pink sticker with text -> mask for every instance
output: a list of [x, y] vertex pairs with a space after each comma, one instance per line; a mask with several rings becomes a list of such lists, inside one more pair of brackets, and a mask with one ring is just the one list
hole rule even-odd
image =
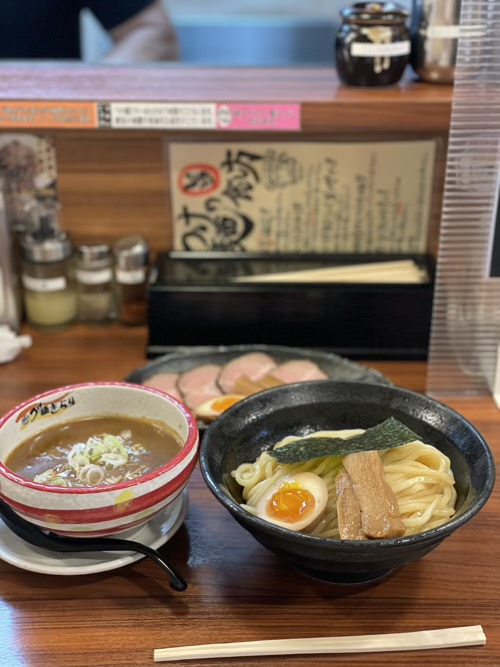
[[230, 103], [217, 105], [216, 120], [218, 129], [235, 130], [260, 130], [299, 131], [301, 127], [301, 104], [260, 104]]

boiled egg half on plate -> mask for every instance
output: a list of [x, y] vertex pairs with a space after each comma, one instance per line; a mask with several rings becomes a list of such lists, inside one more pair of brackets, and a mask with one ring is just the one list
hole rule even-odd
[[296, 531], [300, 531], [313, 526], [320, 520], [326, 508], [328, 497], [328, 488], [323, 479], [314, 473], [304, 472], [282, 477], [267, 490], [255, 505], [257, 516], [281, 527]]
[[196, 417], [207, 423], [212, 421], [230, 407], [244, 398], [244, 395], [236, 394], [225, 394], [211, 399], [204, 402], [195, 408], [194, 412]]

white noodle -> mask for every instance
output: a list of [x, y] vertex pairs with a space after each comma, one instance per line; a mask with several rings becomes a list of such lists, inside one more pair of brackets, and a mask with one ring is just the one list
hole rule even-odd
[[[405, 536], [433, 528], [445, 523], [454, 515], [456, 498], [455, 482], [449, 458], [433, 446], [417, 441], [380, 452], [386, 480], [393, 490], [397, 498], [402, 520], [406, 527]], [[320, 537], [339, 538], [335, 479], [342, 467], [341, 457], [328, 456], [297, 464], [280, 464], [268, 452], [264, 452], [252, 463], [244, 463], [231, 473], [242, 489], [243, 507], [255, 515], [257, 502], [272, 485], [282, 477], [308, 471], [319, 475], [326, 482], [328, 489], [327, 509], [320, 523], [315, 526], [311, 533]], [[330, 436], [348, 438], [363, 432], [357, 429], [346, 431], [323, 431], [312, 434], [308, 437]], [[299, 438], [290, 436], [276, 444], [275, 449]]]

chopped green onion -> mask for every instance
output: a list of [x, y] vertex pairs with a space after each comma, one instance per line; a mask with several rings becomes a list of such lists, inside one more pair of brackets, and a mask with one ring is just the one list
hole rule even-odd
[[34, 482], [42, 484], [47, 484], [50, 480], [54, 478], [56, 473], [55, 473], [54, 469], [50, 469], [40, 474], [35, 476], [33, 479]]
[[63, 478], [59, 477], [55, 477], [55, 478], [49, 481], [48, 484], [51, 486], [67, 488], [69, 486], [67, 480]]
[[90, 460], [89, 459], [82, 450], [81, 444], [80, 443], [73, 446], [69, 453], [67, 457], [68, 463], [71, 468], [77, 472], [82, 468], [89, 464]]
[[80, 480], [86, 484], [94, 486], [99, 484], [103, 481], [105, 477], [105, 473], [103, 469], [99, 466], [94, 464], [89, 464], [80, 470], [78, 477]]
[[109, 434], [105, 434], [102, 439], [102, 443], [110, 450], [107, 451], [111, 451], [116, 447], [124, 449], [120, 439], [117, 437]]
[[85, 455], [87, 456], [90, 462], [94, 462], [100, 457], [102, 449], [102, 440], [97, 437], [90, 437], [87, 441], [84, 450]]
[[101, 456], [99, 463], [111, 466], [113, 468], [126, 464], [128, 460], [128, 455], [123, 455], [120, 453], [112, 452], [110, 453], [106, 453]]

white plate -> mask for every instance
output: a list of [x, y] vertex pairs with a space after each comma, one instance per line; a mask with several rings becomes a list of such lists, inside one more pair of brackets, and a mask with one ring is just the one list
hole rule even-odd
[[[30, 545], [16, 535], [0, 520], [0, 559], [22, 569], [45, 574], [64, 575], [73, 575], [92, 574], [117, 569], [145, 557], [137, 552], [90, 552], [85, 554], [73, 553], [57, 553]], [[160, 513], [127, 537], [155, 549], [167, 542], [177, 531], [183, 523], [187, 511], [188, 497], [186, 489], [165, 511]]]

